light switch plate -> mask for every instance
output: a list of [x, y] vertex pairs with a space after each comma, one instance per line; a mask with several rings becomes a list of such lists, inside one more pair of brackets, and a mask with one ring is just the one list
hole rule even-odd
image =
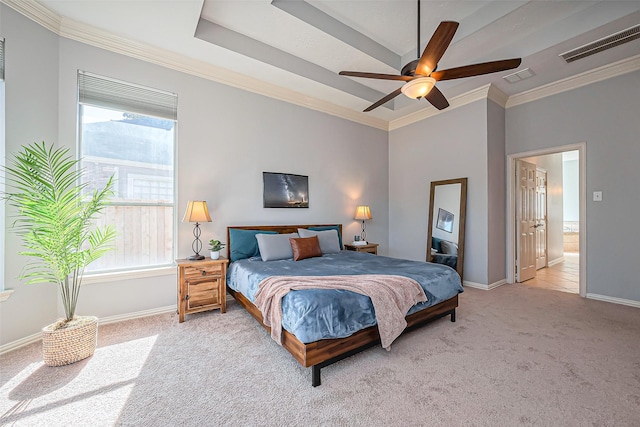
[[602, 201], [603, 199], [602, 191], [594, 191], [593, 194], [593, 201]]

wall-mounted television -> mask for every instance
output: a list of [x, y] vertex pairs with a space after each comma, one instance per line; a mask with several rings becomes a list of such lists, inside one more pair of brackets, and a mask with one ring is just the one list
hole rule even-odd
[[292, 174], [268, 172], [263, 172], [263, 198], [264, 208], [309, 208], [308, 176]]

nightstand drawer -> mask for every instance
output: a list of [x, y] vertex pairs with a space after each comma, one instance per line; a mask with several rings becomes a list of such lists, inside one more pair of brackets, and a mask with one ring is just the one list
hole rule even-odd
[[210, 305], [217, 305], [220, 301], [219, 288], [220, 284], [218, 280], [211, 281], [207, 281], [198, 283], [187, 283], [187, 309], [189, 310]]
[[374, 243], [369, 243], [365, 245], [362, 245], [344, 244], [344, 249], [359, 252], [371, 253], [372, 254], [377, 255], [377, 249], [379, 245], [380, 244]]
[[186, 279], [188, 280], [200, 277], [215, 276], [220, 277], [222, 270], [222, 266], [219, 264], [210, 264], [205, 266], [197, 267], [184, 267], [185, 280]]

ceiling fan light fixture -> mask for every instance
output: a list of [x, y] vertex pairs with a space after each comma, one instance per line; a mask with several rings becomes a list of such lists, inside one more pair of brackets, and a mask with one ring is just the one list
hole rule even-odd
[[408, 82], [402, 86], [401, 91], [404, 95], [410, 98], [415, 99], [426, 96], [430, 92], [434, 86], [436, 82], [435, 78], [429, 77], [419, 77]]

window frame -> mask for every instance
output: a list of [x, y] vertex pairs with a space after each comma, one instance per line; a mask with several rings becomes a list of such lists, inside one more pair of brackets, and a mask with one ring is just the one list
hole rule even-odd
[[[5, 176], [4, 169], [6, 165], [6, 145], [5, 98], [5, 39], [0, 36], [0, 130], [0, 193], [4, 193], [5, 189]], [[12, 291], [5, 289], [5, 266], [6, 222], [6, 212], [5, 203], [0, 203], [0, 240], [2, 243], [0, 246], [0, 279], [0, 301], [6, 300]]]
[[[159, 118], [174, 121], [172, 148], [172, 162], [171, 166], [172, 196], [171, 202], [129, 202], [125, 201], [119, 202], [107, 201], [108, 206], [136, 206], [171, 207], [173, 220], [171, 227], [172, 237], [171, 254], [170, 258], [166, 263], [131, 266], [123, 266], [102, 270], [85, 272], [83, 283], [89, 284], [131, 279], [175, 274], [175, 262], [177, 251], [178, 228], [176, 219], [178, 214], [177, 175], [177, 137], [178, 133], [177, 106], [177, 95], [172, 93], [85, 72], [78, 70], [77, 126], [77, 134], [76, 149], [79, 168], [83, 168], [86, 155], [82, 155], [84, 146], [83, 141], [83, 106], [87, 106], [114, 111], [120, 113], [130, 113], [151, 118]], [[136, 89], [144, 89], [154, 92], [170, 95], [175, 97], [174, 118], [163, 117], [162, 115], [153, 115], [146, 112], [137, 111], [122, 104], [119, 109], [117, 104], [103, 105], [97, 105], [91, 102], [83, 102], [80, 92], [80, 80], [82, 75], [87, 75], [117, 84], [126, 85]]]

